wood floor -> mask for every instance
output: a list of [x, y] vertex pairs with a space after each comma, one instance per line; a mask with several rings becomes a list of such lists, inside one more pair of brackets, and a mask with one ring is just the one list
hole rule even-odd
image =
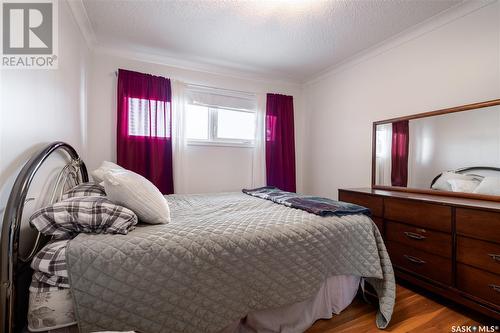
[[[397, 287], [397, 299], [394, 311], [390, 325], [385, 331], [398, 333], [405, 332], [451, 332], [452, 325], [468, 325], [493, 324], [490, 319], [482, 318], [478, 319], [477, 315], [473, 315], [476, 320], [470, 318], [464, 310], [459, 310], [448, 307], [398, 284]], [[351, 305], [340, 314], [328, 320], [319, 320], [305, 333], [325, 333], [354, 332], [358, 333], [379, 332], [384, 332], [377, 329], [375, 325], [375, 308], [357, 297]]]

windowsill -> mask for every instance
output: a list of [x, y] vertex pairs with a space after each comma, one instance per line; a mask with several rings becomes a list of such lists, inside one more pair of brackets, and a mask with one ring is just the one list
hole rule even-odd
[[186, 145], [193, 146], [202, 146], [223, 147], [228, 147], [247, 148], [255, 148], [255, 144], [253, 143], [228, 142], [207, 141], [197, 140], [188, 140]]

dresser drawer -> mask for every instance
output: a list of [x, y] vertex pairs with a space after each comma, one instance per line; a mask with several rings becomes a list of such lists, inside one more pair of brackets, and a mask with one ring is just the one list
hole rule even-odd
[[451, 235], [442, 232], [425, 229], [409, 225], [388, 221], [387, 220], [385, 233], [386, 235], [386, 239], [390, 241], [394, 241], [434, 254], [438, 254], [445, 257], [451, 258], [452, 250], [452, 240]]
[[339, 193], [339, 200], [342, 201], [356, 204], [370, 209], [372, 215], [378, 217], [382, 217], [383, 213], [383, 200], [381, 197], [369, 195], [361, 193], [357, 193], [344, 191], [340, 190]]
[[387, 244], [388, 251], [393, 265], [410, 271], [433, 280], [446, 284], [451, 284], [452, 280], [452, 267], [451, 260], [449, 259], [438, 256], [392, 241], [388, 241]]
[[500, 275], [500, 244], [482, 241], [465, 237], [459, 236], [457, 238], [457, 261], [466, 264], [492, 272]]
[[500, 306], [500, 275], [493, 274], [485, 271], [462, 264], [457, 264], [457, 281], [459, 289], [469, 294], [483, 299], [489, 302]]
[[500, 243], [500, 213], [486, 211], [482, 211], [473, 209], [457, 208], [456, 211], [456, 226], [458, 234], [472, 237], [494, 242]]
[[384, 200], [385, 209], [384, 214], [386, 219], [402, 222], [418, 226], [420, 227], [433, 229], [446, 232], [451, 232], [451, 207], [409, 200], [397, 199], [390, 198]]

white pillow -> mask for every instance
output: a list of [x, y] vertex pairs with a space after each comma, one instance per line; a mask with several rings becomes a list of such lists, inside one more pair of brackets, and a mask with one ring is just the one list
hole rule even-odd
[[432, 189], [439, 190], [448, 191], [452, 191], [452, 189], [451, 184], [447, 181], [450, 180], [456, 179], [461, 180], [475, 180], [478, 185], [480, 181], [476, 176], [461, 174], [453, 172], [447, 171], [448, 172], [443, 172], [442, 174], [436, 181], [432, 186]]
[[157, 187], [144, 177], [131, 171], [123, 169], [124, 170], [111, 170], [105, 173], [103, 185], [107, 195], [110, 200], [131, 210], [138, 216], [140, 222], [152, 224], [170, 223], [170, 211], [167, 201]]
[[495, 195], [500, 195], [500, 178], [498, 177], [485, 177], [479, 185], [473, 192], [474, 193], [480, 194]]
[[455, 179], [451, 179], [447, 181], [450, 185], [453, 192], [460, 192], [471, 193], [477, 188], [479, 184], [479, 180], [471, 180]]
[[92, 172], [91, 174], [95, 182], [99, 183], [103, 182], [105, 173], [112, 170], [125, 170], [124, 168], [114, 163], [107, 161], [103, 161], [100, 167]]

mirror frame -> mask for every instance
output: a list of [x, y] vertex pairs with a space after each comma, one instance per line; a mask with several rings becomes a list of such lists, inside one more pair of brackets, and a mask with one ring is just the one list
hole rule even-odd
[[372, 189], [396, 191], [411, 193], [428, 194], [433, 195], [453, 197], [472, 199], [493, 201], [500, 202], [500, 196], [489, 195], [468, 193], [461, 192], [441, 191], [429, 189], [423, 189], [404, 187], [392, 186], [376, 185], [376, 129], [377, 125], [385, 124], [405, 120], [409, 120], [460, 112], [500, 105], [500, 98], [488, 101], [470, 104], [449, 108], [415, 114], [373, 122], [372, 135], [372, 172], [371, 187]]

